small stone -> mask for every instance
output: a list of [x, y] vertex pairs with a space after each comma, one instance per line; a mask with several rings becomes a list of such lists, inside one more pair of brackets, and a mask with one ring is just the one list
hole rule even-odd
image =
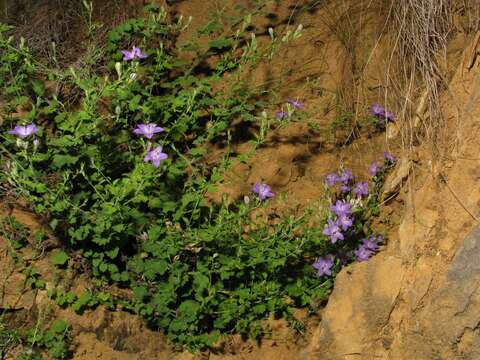
[[382, 201], [388, 199], [399, 191], [401, 187], [408, 177], [410, 173], [413, 168], [413, 161], [406, 157], [402, 157], [399, 161], [394, 170], [387, 178], [385, 182], [384, 189], [382, 195]]

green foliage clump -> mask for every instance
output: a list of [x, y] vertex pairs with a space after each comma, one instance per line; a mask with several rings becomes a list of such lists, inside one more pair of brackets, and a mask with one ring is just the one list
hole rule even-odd
[[[0, 90], [9, 89], [5, 96], [7, 117], [2, 129], [6, 130], [17, 124], [12, 116], [16, 104], [22, 103], [27, 110], [22, 122], [39, 124], [36, 143], [4, 134], [0, 154], [4, 166], [0, 176], [3, 187], [28, 200], [38, 214], [48, 220], [51, 229], [65, 244], [89, 260], [95, 277], [132, 289], [133, 298], [122, 302], [122, 307], [145, 317], [151, 325], [163, 329], [170, 339], [193, 350], [213, 345], [219, 336], [235, 332], [257, 337], [263, 333], [261, 322], [272, 314], [294, 321], [291, 308], [311, 306], [327, 297], [333, 283], [330, 277], [318, 277], [312, 265], [316, 257], [329, 253], [334, 247], [322, 231], [328, 212], [311, 209], [299, 217], [285, 216], [276, 223], [255, 216], [266, 211], [259, 201], [214, 204], [205, 195], [214, 191], [229, 163], [229, 144], [233, 121], [253, 122], [263, 105], [238, 74], [262, 60], [269, 60], [281, 42], [270, 32], [272, 42], [263, 52], [254, 37], [245, 34], [251, 18], [247, 16], [231, 30], [213, 22], [198, 34], [208, 39], [206, 49], [193, 42], [180, 47], [175, 40], [188, 24], [168, 21], [164, 10], [150, 6], [148, 17], [129, 21], [110, 32], [102, 64], [87, 63], [85, 68], [51, 71], [33, 62], [26, 48], [13, 46], [12, 41], [0, 36], [0, 47], [5, 61], [0, 72]], [[56, 288], [48, 293], [60, 306], [72, 306], [78, 313], [104, 303], [113, 307], [115, 300], [108, 294], [87, 292], [79, 296]], [[371, 215], [368, 207], [356, 207], [357, 220], [350, 233], [350, 251], [358, 244]], [[57, 330], [31, 336], [31, 340], [61, 356], [65, 353]], [[157, 123], [166, 130], [153, 139], [143, 139], [131, 132], [138, 123]], [[79, 95], [74, 101], [61, 94], [49, 92], [37, 79], [41, 78], [68, 85], [70, 92]], [[204, 159], [211, 142], [226, 145], [226, 157], [211, 166]], [[141, 61], [122, 62], [120, 50], [140, 45], [149, 57]], [[169, 157], [156, 167], [144, 161], [144, 156], [157, 143]], [[50, 260], [58, 267], [67, 266], [68, 254], [60, 252]], [[299, 37], [301, 28], [284, 36], [282, 42]], [[31, 269], [32, 286], [40, 286], [38, 273]], [[259, 142], [263, 141], [267, 127], [263, 126]], [[333, 273], [342, 266], [337, 260]], [[212, 66], [205, 68], [206, 60], [211, 60]]]
[[10, 350], [16, 347], [21, 347], [21, 352], [16, 359], [21, 360], [41, 360], [45, 358], [41, 354], [47, 354], [49, 359], [67, 359], [71, 358], [69, 349], [71, 340], [69, 335], [70, 327], [64, 320], [55, 320], [47, 329], [42, 329], [38, 326], [23, 331], [10, 329], [4, 322], [0, 320], [0, 358], [4, 358]]

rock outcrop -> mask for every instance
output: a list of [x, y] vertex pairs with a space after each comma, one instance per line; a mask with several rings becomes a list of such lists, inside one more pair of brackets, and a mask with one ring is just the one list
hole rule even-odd
[[342, 270], [337, 279], [334, 291], [325, 310], [323, 318], [308, 349], [298, 357], [305, 359], [480, 359], [480, 195], [479, 151], [480, 115], [480, 63], [477, 59], [473, 66], [461, 65], [451, 81], [449, 90], [442, 101], [451, 138], [437, 145], [441, 157], [417, 163], [402, 194], [406, 203], [405, 215], [399, 228], [383, 251], [367, 263], [354, 264]]

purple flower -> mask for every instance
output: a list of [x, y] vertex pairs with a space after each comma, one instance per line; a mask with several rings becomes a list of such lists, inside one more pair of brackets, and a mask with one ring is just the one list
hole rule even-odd
[[39, 129], [37, 127], [34, 123], [29, 125], [19, 125], [15, 126], [13, 130], [8, 131], [8, 133], [16, 136], [22, 139], [23, 139], [32, 135], [33, 134], [37, 133]]
[[379, 104], [377, 103], [375, 103], [371, 105], [370, 110], [372, 114], [373, 115], [377, 117], [383, 117], [385, 114], [385, 108]]
[[329, 276], [332, 274], [331, 267], [332, 269], [334, 263], [334, 259], [333, 255], [330, 254], [325, 257], [321, 258], [320, 258], [312, 265], [317, 271], [317, 276], [320, 277], [325, 275]]
[[335, 173], [329, 173], [325, 178], [325, 183], [329, 186], [334, 186], [337, 182], [341, 181], [339, 179], [339, 176]]
[[363, 246], [360, 246], [354, 253], [358, 261], [365, 261], [369, 259], [374, 253], [373, 251]]
[[378, 249], [379, 248], [379, 244], [383, 243], [383, 239], [382, 236], [371, 236], [368, 238], [363, 240], [362, 244], [359, 247], [355, 252], [355, 255], [358, 261], [365, 261], [369, 259]]
[[271, 188], [270, 186], [266, 184], [262, 184], [258, 182], [257, 182], [252, 189], [252, 192], [258, 194], [260, 200], [265, 200], [266, 198], [270, 198], [274, 197], [275, 193], [271, 192]]
[[386, 110], [385, 117], [388, 120], [386, 121], [394, 122], [395, 120], [395, 114], [393, 112], [387, 111]]
[[350, 186], [346, 185], [342, 185], [341, 187], [340, 185], [340, 191], [343, 193], [347, 193], [351, 190]]
[[374, 251], [378, 250], [379, 246], [377, 243], [375, 238], [374, 237], [370, 237], [372, 238], [364, 239], [362, 245], [365, 249], [371, 250], [369, 251]]
[[287, 117], [288, 117], [288, 112], [282, 111], [278, 111], [275, 113], [277, 118], [281, 120]]
[[370, 108], [371, 114], [378, 118], [379, 122], [379, 124], [384, 125], [385, 123], [385, 119], [388, 123], [388, 121], [393, 122], [395, 121], [395, 115], [393, 112], [387, 111], [384, 107], [377, 103], [374, 103]]
[[329, 236], [333, 245], [335, 243], [339, 240], [344, 240], [344, 235], [343, 235], [339, 226], [336, 221], [334, 221], [330, 219], [328, 219], [328, 225], [326, 224], [323, 234]]
[[133, 131], [134, 133], [138, 135], [142, 135], [148, 139], [150, 139], [157, 133], [163, 132], [165, 130], [157, 125], [158, 124], [152, 123], [148, 123], [146, 124], [139, 124]]
[[384, 153], [384, 159], [388, 162], [392, 164], [394, 164], [396, 161], [396, 159], [390, 152], [386, 151]]
[[299, 101], [292, 98], [288, 98], [287, 101], [287, 102], [293, 106], [298, 109], [304, 109], [305, 107], [303, 103], [299, 102]]
[[345, 183], [343, 184], [347, 184], [353, 181], [353, 177], [352, 173], [348, 170], [344, 170], [342, 173], [339, 177], [339, 181]]
[[363, 246], [368, 249], [374, 251], [378, 250], [380, 244], [383, 243], [383, 239], [380, 235], [376, 237], [375, 236], [371, 236], [368, 238], [363, 240]]
[[344, 231], [349, 229], [352, 225], [353, 223], [352, 219], [346, 216], [342, 216], [337, 219], [337, 223]]
[[342, 200], [338, 200], [335, 204], [330, 206], [331, 210], [337, 215], [337, 217], [349, 216], [351, 212], [352, 204], [349, 203]]
[[372, 163], [369, 167], [369, 173], [372, 177], [376, 176], [377, 173], [380, 169], [380, 165], [376, 162], [372, 162]]
[[353, 190], [353, 193], [357, 195], [359, 197], [367, 196], [369, 192], [369, 186], [367, 182], [358, 182], [355, 186]]
[[123, 50], [120, 52], [124, 55], [123, 60], [125, 61], [129, 61], [135, 59], [144, 59], [148, 57], [148, 55], [142, 52], [140, 48], [134, 46], [132, 50], [133, 51]]
[[144, 157], [144, 161], [147, 162], [151, 161], [156, 168], [160, 167], [160, 162], [168, 158], [167, 154], [162, 152], [162, 146], [159, 145], [154, 149], [148, 152], [146, 156]]

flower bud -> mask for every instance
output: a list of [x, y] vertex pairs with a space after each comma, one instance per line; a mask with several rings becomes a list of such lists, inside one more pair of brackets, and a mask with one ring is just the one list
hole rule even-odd
[[117, 73], [119, 78], [121, 77], [121, 64], [120, 62], [116, 62], [115, 65], [115, 69]]

